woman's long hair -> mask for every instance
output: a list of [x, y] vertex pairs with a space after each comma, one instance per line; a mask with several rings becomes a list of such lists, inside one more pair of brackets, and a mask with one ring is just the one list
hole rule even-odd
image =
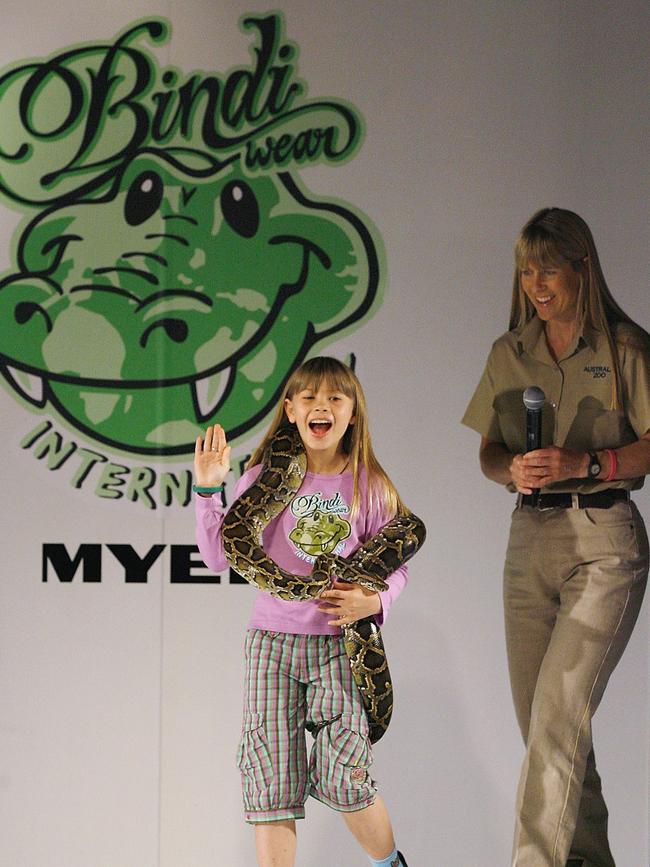
[[541, 267], [555, 266], [569, 263], [580, 276], [576, 315], [576, 328], [581, 331], [586, 325], [606, 336], [611, 355], [614, 374], [612, 393], [612, 409], [620, 409], [623, 403], [622, 384], [619, 356], [616, 350], [616, 325], [622, 322], [636, 325], [617, 303], [610, 292], [601, 267], [592, 233], [584, 220], [574, 212], [558, 208], [545, 208], [534, 214], [522, 229], [515, 245], [515, 266], [509, 330], [520, 328], [535, 315], [535, 308], [521, 287], [520, 274], [521, 269], [531, 264]]
[[366, 403], [361, 384], [351, 368], [334, 358], [323, 356], [308, 360], [293, 372], [287, 382], [269, 428], [262, 441], [249, 460], [247, 468], [261, 463], [268, 444], [279, 428], [292, 426], [285, 412], [285, 401], [306, 389], [317, 391], [323, 381], [331, 388], [344, 394], [353, 401], [355, 421], [349, 425], [343, 437], [342, 444], [343, 451], [349, 458], [348, 465], [353, 473], [353, 498], [350, 510], [354, 516], [360, 508], [359, 473], [361, 466], [366, 470], [368, 510], [378, 509], [390, 517], [409, 513], [392, 482], [376, 458], [371, 444]]

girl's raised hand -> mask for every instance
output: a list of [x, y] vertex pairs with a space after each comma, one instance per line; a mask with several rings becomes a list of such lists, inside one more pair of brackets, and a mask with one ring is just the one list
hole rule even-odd
[[204, 439], [199, 435], [196, 441], [194, 463], [194, 477], [196, 485], [208, 487], [218, 487], [223, 483], [230, 468], [230, 457], [231, 447], [227, 445], [225, 432], [221, 425], [216, 424], [207, 428]]

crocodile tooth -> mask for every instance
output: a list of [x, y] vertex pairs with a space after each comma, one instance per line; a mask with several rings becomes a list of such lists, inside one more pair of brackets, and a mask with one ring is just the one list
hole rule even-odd
[[44, 407], [46, 402], [44, 390], [44, 383], [42, 377], [7, 365], [3, 370], [5, 377], [9, 382], [22, 396], [31, 403], [39, 407]]
[[228, 368], [211, 375], [206, 376], [191, 383], [193, 401], [196, 409], [198, 421], [205, 421], [214, 415], [220, 404], [231, 381], [234, 369]]

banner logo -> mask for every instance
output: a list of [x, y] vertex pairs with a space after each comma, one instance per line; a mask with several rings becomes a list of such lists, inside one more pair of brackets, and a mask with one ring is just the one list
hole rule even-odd
[[376, 239], [367, 219], [350, 205], [310, 195], [295, 173], [301, 166], [340, 163], [355, 155], [363, 138], [360, 114], [342, 100], [307, 99], [307, 84], [297, 76], [298, 47], [286, 38], [281, 14], [244, 16], [240, 26], [251, 42], [251, 62], [226, 72], [183, 72], [159, 64], [155, 50], [171, 38], [170, 22], [157, 18], [134, 23], [111, 41], [73, 46], [48, 58], [18, 63], [0, 73], [0, 200], [25, 215], [12, 240], [12, 267], [0, 277], [0, 373], [12, 396], [46, 416], [45, 432], [57, 418], [89, 441], [93, 449], [138, 456], [189, 456], [198, 432], [219, 420], [232, 442], [250, 432], [269, 415], [291, 370], [312, 351], [361, 324], [378, 303], [380, 276]]

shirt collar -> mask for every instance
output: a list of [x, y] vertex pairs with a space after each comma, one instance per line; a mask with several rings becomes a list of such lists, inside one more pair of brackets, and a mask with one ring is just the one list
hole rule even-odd
[[[519, 356], [525, 353], [543, 360], [552, 359], [546, 343], [542, 321], [535, 315], [518, 330], [517, 337], [517, 347]], [[599, 332], [586, 322], [577, 335], [574, 345], [568, 355], [571, 355], [583, 346], [587, 345], [593, 352], [597, 348]]]

